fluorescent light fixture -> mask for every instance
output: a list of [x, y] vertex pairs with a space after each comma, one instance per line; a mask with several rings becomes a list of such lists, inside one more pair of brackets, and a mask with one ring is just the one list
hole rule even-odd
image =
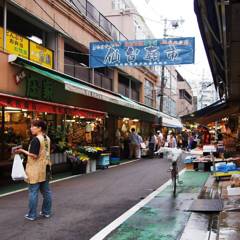
[[38, 44], [42, 44], [42, 39], [41, 39], [38, 37], [33, 35], [29, 37], [27, 37], [28, 39], [33, 41], [34, 42]]

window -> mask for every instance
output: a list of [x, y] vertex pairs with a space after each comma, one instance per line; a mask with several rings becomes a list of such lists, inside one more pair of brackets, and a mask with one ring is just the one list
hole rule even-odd
[[118, 88], [120, 89], [118, 89], [120, 94], [125, 95], [123, 96], [129, 97], [129, 79], [126, 78], [126, 77], [119, 75], [119, 84]]
[[64, 73], [69, 75], [71, 76], [75, 76], [74, 69], [75, 69], [75, 65], [74, 60], [71, 59], [67, 57], [65, 57], [64, 60]]
[[180, 89], [179, 91], [179, 95], [180, 99], [184, 99], [190, 103], [188, 104], [192, 104], [192, 96], [184, 89]]
[[151, 107], [153, 107], [154, 100], [153, 83], [148, 80], [145, 80], [145, 84], [144, 88], [145, 92], [145, 96], [144, 100], [145, 104]]
[[95, 71], [94, 76], [94, 83], [95, 85], [108, 90], [112, 91], [112, 80], [111, 76], [112, 70], [109, 69], [109, 73], [105, 68], [105, 70], [103, 69], [99, 69], [99, 72]]
[[131, 98], [136, 101], [139, 101], [139, 95], [140, 87], [140, 83], [133, 81], [131, 81], [131, 92], [132, 90], [131, 94]]
[[125, 10], [127, 7], [128, 9], [128, 7], [125, 0], [112, 0], [112, 9], [115, 10]]
[[90, 70], [88, 67], [88, 57], [87, 55], [82, 53], [78, 50], [74, 48], [67, 44], [65, 44], [64, 47], [65, 52], [64, 55], [64, 73], [65, 73], [74, 77], [82, 80], [88, 82], [90, 82], [91, 75], [90, 74]]

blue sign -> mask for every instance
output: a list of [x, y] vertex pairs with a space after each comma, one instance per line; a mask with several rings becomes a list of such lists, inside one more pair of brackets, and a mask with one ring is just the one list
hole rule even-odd
[[89, 63], [91, 68], [105, 67], [110, 66], [134, 66], [132, 67], [141, 66], [166, 65], [171, 65], [190, 64], [194, 63], [195, 39], [193, 38], [168, 38], [164, 39], [140, 40], [115, 41], [109, 42], [96, 42], [90, 43], [90, 54]]

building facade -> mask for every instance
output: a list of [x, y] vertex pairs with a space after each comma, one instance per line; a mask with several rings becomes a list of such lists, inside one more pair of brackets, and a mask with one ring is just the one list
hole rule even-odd
[[[154, 35], [149, 28], [143, 18], [138, 12], [131, 0], [108, 0], [104, 1], [104, 7], [101, 0], [91, 0], [91, 3], [101, 10], [108, 19], [113, 22], [116, 27], [129, 39], [153, 39]], [[176, 117], [177, 115], [176, 105], [177, 93], [177, 74], [176, 69], [172, 66], [167, 66], [164, 71], [165, 85], [164, 89], [163, 106], [163, 112], [171, 116]], [[145, 99], [144, 103], [149, 106], [153, 106], [154, 98], [156, 99], [156, 108], [160, 110], [160, 86], [162, 70], [162, 66], [154, 66], [156, 67], [149, 68], [158, 74], [158, 80], [156, 86], [150, 81], [146, 78], [145, 87]]]
[[214, 85], [213, 82], [205, 80], [204, 80], [199, 83], [199, 92], [198, 105], [198, 109], [201, 109], [206, 107], [210, 105], [218, 100], [217, 93]]
[[192, 89], [189, 83], [177, 72], [177, 90], [178, 98], [176, 106], [177, 104], [177, 114], [178, 116], [182, 116], [190, 113], [195, 111], [196, 109], [196, 98], [194, 98]]
[[[11, 166], [11, 147], [21, 144], [25, 147], [29, 140], [29, 126], [31, 119], [38, 117], [46, 119], [49, 124], [49, 130], [56, 154], [63, 150], [62, 145], [90, 145], [107, 146], [120, 145], [130, 129], [134, 126], [144, 138], [148, 137], [153, 125], [161, 115], [155, 108], [156, 104], [154, 91], [158, 80], [157, 74], [150, 69], [145, 67], [133, 68], [128, 67], [120, 68], [103, 68], [93, 69], [89, 68], [89, 42], [120, 40], [127, 39], [97, 8], [88, 1], [61, 0], [57, 1], [46, 0], [38, 1], [30, 0], [26, 1], [16, 0], [0, 1], [0, 56], [1, 70], [0, 93], [0, 126], [1, 130], [0, 139], [0, 147], [1, 155], [0, 164], [3, 168]], [[67, 160], [58, 158], [54, 163], [61, 163]]]

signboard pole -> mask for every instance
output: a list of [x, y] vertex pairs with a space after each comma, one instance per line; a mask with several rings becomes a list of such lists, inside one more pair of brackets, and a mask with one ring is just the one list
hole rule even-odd
[[4, 8], [3, 12], [4, 16], [4, 21], [3, 25], [4, 23], [3, 38], [3, 49], [5, 52], [6, 48], [6, 43], [7, 27], [7, 0], [4, 0]]
[[92, 74], [91, 83], [94, 84], [95, 78], [95, 70], [96, 69], [92, 68]]

